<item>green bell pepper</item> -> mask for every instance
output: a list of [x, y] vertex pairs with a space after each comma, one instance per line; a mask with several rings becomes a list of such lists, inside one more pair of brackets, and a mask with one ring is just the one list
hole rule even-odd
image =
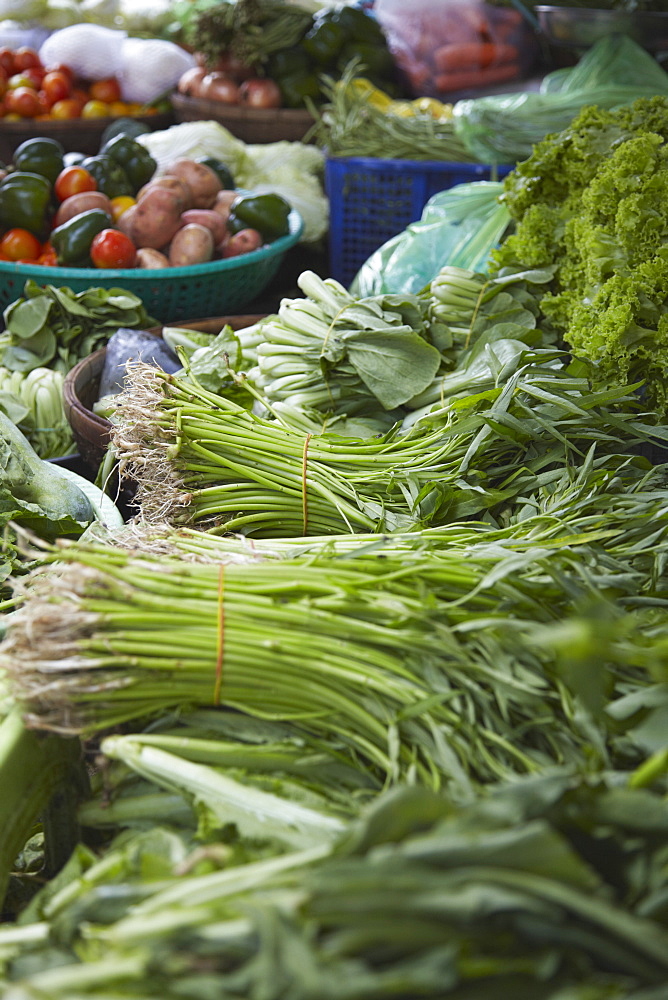
[[311, 57], [318, 67], [325, 68], [334, 62], [347, 39], [346, 33], [343, 27], [333, 19], [323, 17], [317, 21], [304, 37], [302, 46], [306, 53]]
[[44, 239], [48, 231], [51, 209], [52, 184], [41, 174], [22, 171], [15, 171], [8, 174], [0, 183], [0, 227], [5, 231], [14, 228], [26, 229], [40, 239]]
[[80, 166], [86, 157], [86, 154], [76, 151], [69, 151], [65, 153], [64, 160], [64, 168], [72, 166]]
[[98, 190], [111, 199], [120, 196], [134, 196], [132, 185], [123, 168], [116, 161], [106, 154], [98, 154], [83, 160], [81, 164], [96, 180]]
[[38, 174], [46, 178], [53, 185], [59, 173], [63, 170], [65, 150], [61, 143], [54, 139], [43, 137], [36, 137], [24, 141], [15, 150], [13, 156], [14, 167], [18, 171]]
[[369, 43], [353, 41], [345, 45], [340, 52], [335, 68], [342, 74], [346, 68], [348, 63], [353, 59], [360, 59], [362, 66], [362, 75], [366, 76], [374, 81], [391, 78], [395, 71], [395, 61], [388, 49], [383, 46], [373, 45]]
[[376, 18], [355, 7], [349, 6], [344, 6], [335, 11], [334, 15], [338, 24], [343, 28], [349, 41], [361, 42], [373, 45], [386, 46], [386, 40], [382, 27]]
[[227, 224], [229, 230], [236, 232], [243, 228], [250, 228], [258, 230], [265, 239], [271, 241], [289, 232], [289, 214], [291, 210], [290, 204], [280, 195], [276, 193], [240, 195], [232, 203], [229, 218]]
[[299, 71], [292, 74], [286, 75], [277, 80], [284, 106], [290, 108], [299, 108], [304, 106], [307, 97], [316, 102], [322, 98], [322, 89], [317, 75], [310, 71]]
[[104, 229], [114, 228], [111, 216], [101, 209], [90, 209], [74, 217], [52, 231], [50, 241], [56, 253], [59, 265], [68, 266], [91, 266], [89, 254], [91, 244], [95, 236]]
[[196, 157], [196, 162], [200, 163], [208, 167], [215, 172], [225, 190], [232, 190], [236, 187], [233, 176], [227, 165], [222, 161], [214, 157], [207, 156]]
[[157, 163], [146, 148], [129, 135], [121, 134], [110, 139], [101, 149], [101, 154], [109, 157], [122, 168], [133, 189], [132, 194], [136, 194], [153, 176], [157, 168]]
[[298, 73], [306, 73], [311, 71], [312, 62], [306, 52], [300, 47], [279, 50], [270, 56], [267, 65], [267, 75], [279, 83], [281, 78]]

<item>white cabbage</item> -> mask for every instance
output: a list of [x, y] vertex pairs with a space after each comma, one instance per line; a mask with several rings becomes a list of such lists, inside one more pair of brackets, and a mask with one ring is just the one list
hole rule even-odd
[[213, 121], [198, 121], [179, 124], [165, 130], [152, 132], [138, 137], [138, 141], [147, 148], [158, 164], [158, 173], [163, 172], [175, 159], [212, 156], [224, 162], [232, 173], [237, 186], [260, 193], [276, 192], [284, 197], [300, 214], [304, 222], [303, 242], [316, 242], [327, 233], [329, 220], [329, 204], [323, 187], [324, 155], [319, 148], [299, 142], [282, 141], [273, 143], [247, 145], [235, 137], [222, 125]]

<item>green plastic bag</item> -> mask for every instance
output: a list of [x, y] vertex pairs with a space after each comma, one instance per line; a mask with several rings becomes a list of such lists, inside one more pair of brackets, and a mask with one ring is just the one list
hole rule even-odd
[[476, 271], [484, 270], [492, 250], [499, 242], [511, 222], [508, 212], [498, 199], [504, 188], [501, 182], [477, 181], [458, 185], [436, 194], [427, 202], [421, 217], [374, 252], [361, 267], [350, 288], [353, 295], [364, 297], [386, 293], [416, 293], [425, 287], [446, 263]]

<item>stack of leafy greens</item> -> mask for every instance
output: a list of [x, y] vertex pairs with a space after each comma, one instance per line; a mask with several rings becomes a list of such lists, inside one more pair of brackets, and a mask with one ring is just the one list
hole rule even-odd
[[41, 286], [30, 279], [25, 285], [24, 293], [4, 310], [4, 329], [0, 334], [0, 407], [17, 425], [41, 458], [57, 458], [72, 454], [76, 450], [71, 429], [64, 410], [62, 388], [64, 375], [80, 360], [106, 344], [108, 339], [119, 327], [142, 328], [155, 325], [138, 296], [120, 289], [90, 288], [77, 294], [67, 287]]
[[[0, 895], [12, 869], [0, 939], [0, 991], [7, 1000], [220, 1000], [492, 1000], [664, 1000], [668, 973], [668, 751], [665, 734], [668, 705], [668, 466], [649, 460], [668, 439], [661, 418], [668, 393], [659, 386], [667, 298], [664, 141], [668, 101], [659, 98], [616, 112], [588, 109], [568, 131], [548, 139], [506, 184], [515, 226], [488, 275], [445, 266], [419, 294], [357, 298], [334, 282], [303, 275], [304, 300], [285, 300], [278, 314], [250, 334], [223, 331], [209, 349], [176, 330], [186, 367], [172, 376], [137, 363], [121, 396], [113, 438], [121, 460], [138, 478], [141, 516], [122, 533], [44, 543], [31, 573], [18, 580], [0, 661], [20, 710], [0, 694], [0, 783], [11, 791], [0, 803]], [[79, 810], [32, 827], [50, 782], [69, 776], [79, 751], [90, 757], [92, 786]], [[55, 842], [70, 859], [53, 879], [48, 850]]]
[[[494, 789], [486, 798], [465, 805], [423, 789], [407, 787], [384, 794], [333, 842], [275, 853], [256, 842], [245, 859], [233, 837], [196, 847], [188, 833], [164, 826], [120, 835], [100, 861], [92, 851], [80, 847], [59, 877], [32, 901], [19, 924], [0, 931], [4, 994], [7, 1000], [76, 1000], [126, 997], [202, 1000], [218, 997], [309, 1000], [394, 997], [466, 1000], [518, 995], [529, 1000], [663, 1000], [668, 972], [668, 930], [665, 911], [668, 811], [662, 794], [625, 785], [623, 774], [589, 775], [561, 769]], [[108, 741], [111, 753], [122, 738]]]
[[594, 362], [591, 375], [598, 386], [644, 380], [643, 401], [662, 418], [668, 409], [668, 391], [665, 374], [668, 363], [668, 252], [668, 98], [655, 97], [614, 111], [586, 108], [567, 129], [537, 145], [531, 157], [520, 165], [506, 178], [504, 200], [517, 225], [494, 255], [493, 275], [504, 269], [555, 268], [548, 292], [540, 300], [541, 314], [575, 356]]

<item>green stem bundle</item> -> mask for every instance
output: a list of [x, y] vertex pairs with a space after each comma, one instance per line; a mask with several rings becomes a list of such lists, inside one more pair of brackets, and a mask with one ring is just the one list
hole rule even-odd
[[[8, 632], [3, 658], [19, 696], [27, 702], [32, 724], [62, 731], [94, 731], [185, 706], [222, 705], [262, 718], [289, 721], [294, 727], [327, 739], [335, 737], [344, 753], [362, 758], [382, 782], [409, 777], [436, 786], [448, 780], [463, 791], [473, 782], [532, 771], [552, 761], [579, 759], [583, 744], [592, 740], [591, 728], [581, 730], [571, 697], [554, 668], [559, 647], [545, 640], [549, 627], [593, 600], [607, 607], [607, 595], [637, 594], [639, 580], [626, 564], [587, 547], [585, 572], [581, 569], [584, 549], [480, 542], [451, 550], [435, 538], [376, 549], [364, 537], [358, 551], [338, 556], [325, 553], [251, 561], [226, 560], [224, 539], [217, 560], [212, 537], [207, 562], [188, 561], [176, 535], [173, 555], [141, 554], [91, 545], [63, 546], [51, 558], [62, 564], [35, 575], [24, 604]], [[617, 655], [612, 638], [605, 648], [610, 675], [644, 684], [632, 667], [635, 650]], [[597, 573], [606, 588], [596, 593]], [[611, 603], [606, 614], [619, 616]]]
[[652, 430], [618, 405], [627, 398], [625, 388], [591, 394], [587, 382], [558, 369], [520, 369], [492, 390], [456, 400], [421, 418], [405, 435], [393, 430], [368, 440], [326, 432], [308, 433], [281, 420], [260, 417], [225, 397], [207, 391], [191, 381], [139, 364], [131, 369], [128, 388], [119, 398], [113, 443], [117, 455], [139, 484], [137, 497], [144, 519], [151, 522], [200, 523], [259, 537], [320, 535], [347, 532], [411, 531], [489, 512], [561, 475], [564, 465], [583, 463], [592, 443], [600, 453], [628, 452], [631, 443], [651, 440]]

